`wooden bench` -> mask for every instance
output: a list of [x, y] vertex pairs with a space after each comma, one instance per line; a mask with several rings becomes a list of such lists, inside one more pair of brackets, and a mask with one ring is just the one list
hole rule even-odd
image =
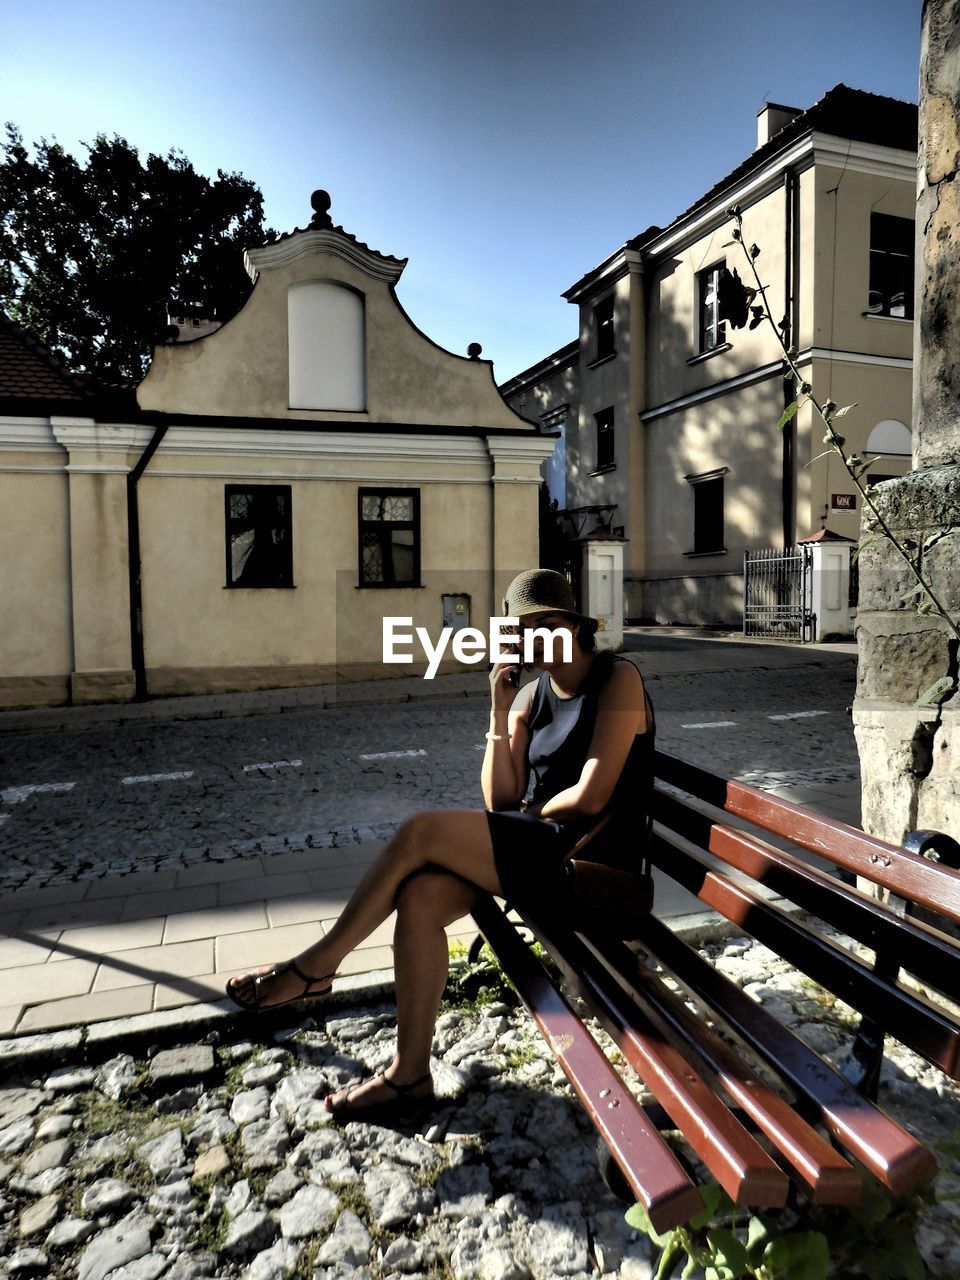
[[[628, 943], [594, 920], [585, 932], [526, 912], [520, 917], [641, 1078], [658, 1105], [642, 1107], [506, 912], [488, 895], [478, 900], [473, 918], [535, 1019], [598, 1130], [605, 1178], [617, 1193], [642, 1203], [660, 1232], [685, 1221], [703, 1206], [687, 1164], [664, 1140], [660, 1129], [677, 1129], [736, 1205], [770, 1209], [785, 1206], [789, 1195], [803, 1194], [816, 1204], [855, 1204], [861, 1198], [863, 1168], [895, 1194], [906, 1193], [935, 1172], [936, 1162], [926, 1147], [875, 1105], [885, 1037], [891, 1035], [953, 1078], [960, 1078], [960, 1015], [949, 999], [960, 1000], [960, 844], [938, 833], [919, 832], [902, 849], [739, 782], [729, 780], [658, 751], [651, 863], [729, 921], [860, 1013], [859, 1029], [849, 1059], [839, 1071], [673, 932], [654, 913], [637, 918]], [[889, 893], [885, 902], [855, 886], [858, 877]]]

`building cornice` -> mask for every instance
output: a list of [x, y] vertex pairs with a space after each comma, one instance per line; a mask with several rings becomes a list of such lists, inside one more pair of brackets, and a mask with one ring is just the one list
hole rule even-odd
[[640, 250], [624, 245], [618, 250], [587, 279], [577, 283], [561, 295], [570, 303], [578, 304], [610, 287], [628, 274], [643, 274], [645, 254]]
[[0, 419], [0, 449], [5, 450], [22, 452], [41, 451], [45, 452], [56, 451], [60, 447], [51, 427], [49, 418], [34, 417]]
[[487, 442], [489, 453], [496, 463], [507, 462], [540, 464], [551, 457], [556, 446], [556, 437], [548, 437], [537, 434], [522, 440], [514, 439], [490, 438]]
[[498, 387], [501, 396], [506, 399], [556, 373], [579, 362], [580, 348], [579, 339], [575, 339], [556, 352], [510, 378]]
[[261, 272], [274, 270], [318, 253], [327, 253], [339, 258], [362, 271], [373, 279], [395, 284], [404, 270], [407, 260], [402, 260], [370, 250], [337, 231], [326, 229], [310, 229], [297, 232], [277, 242], [248, 250], [244, 253], [244, 265], [254, 282]]

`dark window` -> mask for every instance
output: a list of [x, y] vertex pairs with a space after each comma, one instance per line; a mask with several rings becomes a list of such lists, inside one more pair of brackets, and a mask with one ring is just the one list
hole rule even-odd
[[724, 550], [724, 470], [686, 477], [693, 489], [694, 507], [694, 537], [693, 554], [702, 554]]
[[710, 351], [726, 342], [726, 326], [719, 316], [718, 286], [720, 274], [724, 267], [724, 263], [719, 263], [697, 274], [698, 306], [698, 351], [702, 353]]
[[258, 485], [254, 486], [225, 486], [226, 563], [226, 586], [236, 588], [289, 588], [293, 586], [292, 559], [291, 487]]
[[912, 319], [914, 315], [914, 259], [915, 225], [913, 219], [871, 212], [869, 268], [869, 297], [867, 314]]
[[420, 583], [420, 548], [419, 489], [378, 490], [362, 488], [359, 492], [359, 585], [367, 587], [418, 587]]
[[611, 406], [594, 415], [596, 426], [596, 471], [612, 468], [615, 464], [614, 410]]
[[597, 362], [615, 354], [614, 329], [614, 296], [610, 295], [597, 305], [594, 310], [594, 317], [597, 338], [596, 355]]

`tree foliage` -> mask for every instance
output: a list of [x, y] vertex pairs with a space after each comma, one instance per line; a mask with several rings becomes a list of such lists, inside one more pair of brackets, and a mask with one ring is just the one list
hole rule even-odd
[[215, 180], [200, 174], [178, 149], [141, 159], [138, 150], [120, 136], [98, 135], [93, 143], [84, 143], [88, 158], [84, 164], [55, 141], [42, 140], [29, 150], [18, 127], [7, 123], [0, 162], [0, 305], [10, 316], [66, 359], [71, 368], [113, 382], [142, 377], [154, 344], [163, 333], [170, 302], [186, 304], [224, 321], [237, 312], [252, 287], [242, 263], [243, 249], [275, 234], [263, 227], [263, 197], [257, 186], [240, 174], [218, 171]]

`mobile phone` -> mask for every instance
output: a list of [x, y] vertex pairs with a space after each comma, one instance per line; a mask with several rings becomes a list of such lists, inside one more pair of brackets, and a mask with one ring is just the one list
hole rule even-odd
[[504, 678], [506, 683], [514, 687], [519, 685], [521, 670], [521, 666], [514, 666], [509, 668]]

